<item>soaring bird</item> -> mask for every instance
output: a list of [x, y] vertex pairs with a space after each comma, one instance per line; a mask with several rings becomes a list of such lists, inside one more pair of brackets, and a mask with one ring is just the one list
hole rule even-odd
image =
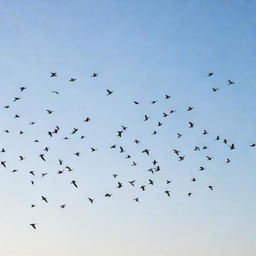
[[229, 146], [231, 150], [234, 150], [235, 148], [234, 144], [232, 144]]
[[194, 127], [194, 123], [190, 122], [189, 123], [189, 128], [190, 128]]
[[189, 111], [193, 110], [193, 107], [189, 107], [188, 106], [187, 111]]
[[149, 149], [145, 149], [141, 152], [143, 153], [147, 153], [145, 154], [149, 155]]
[[212, 76], [214, 73], [213, 72], [209, 72], [208, 75], [208, 77]]
[[234, 85], [236, 83], [230, 80], [228, 80], [228, 85]]
[[75, 180], [72, 180], [71, 183], [72, 184], [77, 188], [78, 188], [77, 184]]
[[219, 90], [219, 88], [212, 88], [212, 91], [215, 92]]
[[76, 81], [76, 78], [70, 78], [70, 80], [68, 81], [72, 82]]
[[170, 191], [167, 190], [163, 193], [166, 193], [169, 198], [170, 196]]
[[60, 208], [62, 208], [62, 209], [66, 207], [66, 204], [62, 204], [61, 206], [60, 204]]
[[165, 94], [165, 99], [170, 99], [171, 97], [172, 96], [166, 95]]
[[213, 186], [208, 186], [209, 189], [213, 191]]
[[94, 73], [90, 76], [93, 77], [97, 77], [99, 75], [96, 73]]
[[141, 102], [136, 101], [134, 101], [132, 102], [137, 105]]
[[57, 73], [55, 72], [51, 72], [50, 78], [51, 77], [57, 77]]
[[128, 182], [133, 186], [134, 186], [135, 180], [133, 180], [131, 181]]
[[1, 165], [6, 168], [6, 161], [1, 161]]
[[31, 223], [30, 226], [32, 226], [36, 231], [36, 223]]
[[42, 196], [41, 195], [42, 201], [46, 201], [44, 202], [48, 203], [48, 201], [46, 197]]
[[21, 92], [25, 90], [27, 88], [25, 87], [21, 87], [19, 88]]
[[144, 121], [147, 121], [149, 118], [147, 115], [144, 115]]
[[91, 204], [94, 202], [94, 199], [90, 198], [87, 199], [89, 200]]
[[39, 157], [44, 161], [46, 161], [44, 157], [44, 154], [40, 154]]
[[107, 96], [108, 96], [110, 95], [114, 92], [108, 89], [106, 90], [107, 92]]

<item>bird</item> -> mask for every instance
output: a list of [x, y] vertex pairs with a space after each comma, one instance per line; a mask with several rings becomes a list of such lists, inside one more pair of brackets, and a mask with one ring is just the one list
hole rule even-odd
[[89, 197], [88, 199], [91, 204], [94, 202], [94, 199], [93, 199]]
[[147, 121], [149, 118], [147, 115], [144, 115], [144, 121]]
[[51, 72], [50, 75], [51, 79], [53, 77], [57, 77], [57, 73], [55, 72]]
[[153, 104], [157, 103], [157, 100], [153, 100], [152, 102], [151, 100], [151, 104]]
[[97, 149], [92, 147], [91, 148], [91, 152], [95, 152]]
[[137, 197], [138, 198], [134, 198], [134, 201], [139, 202], [139, 198]]
[[145, 191], [145, 187], [147, 186], [143, 185], [139, 188], [143, 191]]
[[219, 88], [212, 88], [212, 91], [215, 92], [219, 90]]
[[142, 152], [143, 153], [147, 153], [145, 154], [149, 155], [149, 150], [148, 149], [144, 149]]
[[216, 136], [216, 139], [214, 140], [220, 140], [220, 136]]
[[185, 156], [179, 156], [179, 161], [183, 161], [185, 158]]
[[19, 97], [15, 97], [14, 100], [15, 103], [17, 101], [21, 99]]
[[149, 185], [154, 185], [154, 181], [150, 179], [149, 180]]
[[166, 184], [169, 184], [173, 181], [170, 180], [166, 180]]
[[189, 128], [190, 128], [194, 127], [194, 123], [190, 122], [189, 123]]
[[141, 143], [140, 142], [140, 141], [136, 139], [133, 141], [137, 144]]
[[170, 99], [172, 97], [166, 94], [165, 97], [165, 99]]
[[110, 95], [114, 92], [108, 89], [106, 90], [107, 92], [107, 96], [108, 96]]
[[77, 184], [75, 180], [72, 180], [71, 183], [72, 184], [77, 188], [78, 188]]
[[76, 80], [76, 78], [70, 78], [69, 82], [70, 81], [71, 82], [75, 82]]
[[93, 77], [97, 77], [99, 75], [96, 73], [94, 73], [90, 76]]
[[194, 182], [197, 180], [194, 178], [193, 177], [191, 181]]
[[62, 208], [62, 209], [66, 207], [66, 204], [62, 204], [61, 206], [60, 204], [60, 208]]
[[164, 112], [163, 115], [163, 117], [167, 117], [168, 115], [168, 114]]
[[193, 110], [193, 107], [189, 107], [188, 106], [187, 111], [189, 111]]
[[183, 134], [177, 133], [177, 135], [178, 137], [176, 138], [179, 138], [183, 136]]
[[173, 152], [177, 155], [179, 155], [180, 151], [179, 151], [175, 149], [173, 149]]
[[226, 161], [226, 163], [230, 163], [231, 162], [229, 158], [227, 158]]
[[255, 147], [256, 145], [255, 143], [254, 143], [249, 146], [251, 147]]
[[44, 157], [44, 154], [40, 154], [39, 157], [44, 161], [46, 161]]
[[119, 146], [120, 150], [120, 153], [123, 153], [125, 151], [122, 146]]
[[234, 144], [232, 144], [229, 146], [231, 150], [234, 150], [235, 148]]
[[32, 223], [29, 225], [33, 227], [31, 228], [34, 228], [36, 231], [36, 223]]
[[204, 129], [203, 133], [201, 134], [205, 135], [208, 134], [207, 130]]
[[6, 168], [6, 161], [1, 161], [1, 165]]
[[198, 169], [201, 171], [205, 170], [205, 167], [202, 167], [202, 166]]
[[42, 196], [41, 195], [42, 201], [46, 201], [44, 202], [48, 203], [48, 201], [46, 197]]
[[208, 159], [209, 161], [213, 159], [213, 157], [205, 156], [207, 157], [207, 161]]
[[133, 103], [137, 105], [141, 102], [139, 102], [134, 100]]
[[234, 85], [236, 83], [234, 81], [228, 80], [228, 85]]
[[209, 72], [208, 75], [208, 77], [212, 76], [214, 73], [213, 72]]
[[109, 197], [109, 198], [113, 195], [111, 194], [107, 193], [106, 192], [105, 197]]
[[84, 121], [85, 122], [89, 122], [91, 120], [90, 117], [86, 117]]
[[213, 186], [209, 185], [208, 187], [212, 192], [213, 190]]
[[23, 87], [23, 86], [19, 88], [22, 93], [26, 88], [27, 87]]
[[170, 191], [167, 190], [163, 193], [166, 193], [169, 198], [170, 196]]
[[118, 184], [117, 188], [119, 189], [124, 186], [123, 185], [121, 182], [118, 182]]
[[48, 109], [46, 110], [48, 114], [52, 114], [53, 112], [54, 111]]
[[133, 186], [134, 186], [135, 180], [133, 180], [131, 181], [128, 182]]

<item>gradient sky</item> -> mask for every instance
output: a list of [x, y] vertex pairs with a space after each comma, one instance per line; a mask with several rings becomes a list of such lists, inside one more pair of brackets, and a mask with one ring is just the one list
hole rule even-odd
[[[15, 256], [75, 255], [106, 256], [128, 255], [151, 256], [159, 255], [196, 256], [256, 256], [255, 150], [248, 145], [256, 142], [255, 95], [256, 1], [178, 1], [125, 0], [57, 1], [4, 1], [0, 1], [0, 67], [1, 105], [11, 104], [10, 109], [0, 110], [1, 130], [10, 129], [10, 134], [1, 133], [1, 147], [6, 147], [7, 153], [0, 155], [0, 161], [6, 160], [7, 168], [0, 168], [0, 256], [10, 255]], [[118, 152], [108, 149], [111, 144], [121, 145], [138, 161], [138, 167], [131, 167], [131, 162]], [[73, 172], [57, 175], [59, 157], [74, 168]], [[137, 187], [133, 189], [127, 182], [135, 178], [137, 186], [149, 183], [148, 178], [154, 179], [156, 184], [143, 192]], [[152, 159], [158, 159], [162, 171], [153, 175], [146, 171], [151, 165]], [[236, 145], [236, 150], [232, 151], [221, 142], [214, 141], [217, 134]], [[173, 147], [179, 149], [187, 156], [185, 162], [179, 162], [172, 151]], [[38, 156], [46, 145], [50, 147], [46, 163], [42, 162]], [[46, 133], [57, 125], [61, 127], [60, 134], [51, 139]], [[120, 129], [120, 125], [128, 125], [128, 131], [121, 140], [115, 132]], [[75, 127], [79, 127], [79, 135], [73, 135], [70, 141], [62, 140]], [[194, 145], [209, 147], [208, 151], [193, 152]], [[164, 119], [161, 114], [175, 108], [176, 114]], [[149, 147], [152, 156], [147, 158], [140, 151]], [[36, 174], [34, 187], [30, 183], [32, 169]], [[75, 189], [69, 182], [73, 179], [77, 180], [79, 189]], [[116, 190], [117, 180], [124, 183], [122, 190]], [[48, 78], [51, 71], [59, 73], [56, 79]], [[196, 123], [195, 129], [188, 129], [189, 120]], [[104, 199], [105, 192], [114, 193], [111, 199]], [[113, 95], [106, 97], [106, 88], [114, 90]], [[35, 232], [28, 223], [38, 223], [38, 228]], [[41, 195], [47, 196], [49, 204], [41, 202]], [[227, 86], [228, 78], [236, 82], [235, 86]], [[176, 132], [184, 133], [183, 138], [177, 141]], [[215, 156], [212, 161], [206, 161], [205, 154]], [[52, 116], [46, 114], [46, 108], [55, 110]], [[81, 121], [88, 116], [93, 120], [88, 124]], [[208, 167], [203, 173], [198, 171], [199, 165]], [[171, 199], [163, 193], [166, 189], [171, 190]], [[89, 76], [94, 72], [100, 73], [95, 80]], [[147, 113], [151, 118], [147, 123], [142, 120]], [[142, 143], [137, 146], [132, 142], [137, 137]], [[14, 96], [21, 96], [21, 101], [13, 103]], [[98, 152], [90, 153], [90, 146], [98, 148]], [[210, 132], [206, 137], [201, 134], [204, 128]], [[21, 94], [19, 86], [26, 86], [27, 90]], [[27, 158], [22, 163], [18, 159], [19, 154]], [[138, 205], [132, 198], [139, 196], [141, 201]], [[95, 198], [95, 205], [88, 202], [88, 197]], [[155, 124], [162, 120], [163, 126], [157, 129]], [[67, 82], [72, 76], [78, 80], [73, 83]], [[213, 86], [221, 89], [215, 93], [210, 90]], [[76, 151], [82, 152], [80, 158], [73, 156]], [[112, 176], [113, 172], [120, 174], [116, 181]], [[47, 177], [41, 179], [41, 172], [48, 172]], [[186, 111], [187, 106], [194, 106], [194, 111]], [[13, 119], [14, 114], [21, 114], [21, 119]], [[37, 121], [35, 126], [28, 126], [29, 121]], [[166, 178], [174, 182], [170, 185], [165, 185]], [[193, 183], [189, 180], [195, 176], [199, 182]], [[210, 78], [206, 77], [209, 71], [216, 74]], [[68, 204], [64, 210], [58, 207], [63, 203]], [[150, 135], [155, 128], [159, 133], [155, 136]], [[231, 158], [231, 164], [225, 164], [226, 157]], [[51, 90], [58, 90], [60, 95], [51, 94]], [[164, 99], [165, 93], [173, 97], [169, 100]], [[19, 130], [25, 130], [25, 135], [18, 136]], [[214, 185], [213, 193], [208, 189], [208, 185]], [[133, 104], [134, 99], [142, 103], [137, 106]], [[157, 104], [151, 105], [150, 100], [158, 100]], [[81, 134], [86, 136], [85, 140], [78, 139]], [[29, 208], [33, 202], [37, 205], [34, 209]], [[15, 168], [20, 170], [16, 173], [10, 172]], [[186, 197], [188, 192], [192, 192], [191, 198]], [[33, 142], [37, 138], [41, 143]]]

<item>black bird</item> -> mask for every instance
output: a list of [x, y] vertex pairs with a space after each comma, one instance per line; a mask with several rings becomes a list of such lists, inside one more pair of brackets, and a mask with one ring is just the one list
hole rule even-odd
[[19, 97], [15, 97], [14, 100], [15, 103], [17, 101], [21, 99]]
[[91, 204], [94, 202], [94, 199], [90, 198], [87, 199], [89, 200]]
[[163, 117], [167, 117], [168, 115], [169, 114], [163, 113]]
[[91, 148], [91, 152], [95, 152], [97, 149], [92, 147]]
[[179, 156], [179, 161], [183, 161], [185, 158], [185, 156]]
[[132, 166], [136, 166], [137, 164], [137, 163], [133, 161]]
[[202, 132], [203, 135], [207, 135], [208, 133], [204, 128], [203, 134]]
[[251, 144], [250, 147], [255, 147], [256, 145], [256, 144]]
[[197, 180], [194, 178], [193, 177], [191, 181], [194, 182]]
[[147, 186], [143, 185], [139, 188], [143, 191], [145, 191], [145, 187]]
[[21, 156], [19, 156], [20, 160], [21, 161], [25, 159], [25, 157]]
[[200, 151], [200, 148], [197, 146], [195, 146], [194, 151]]
[[53, 112], [54, 111], [48, 109], [46, 110], [48, 114], [52, 114]]
[[107, 193], [106, 192], [105, 197], [111, 197], [113, 195], [108, 193]]
[[25, 90], [27, 88], [25, 87], [21, 87], [19, 88], [21, 92]]
[[132, 102], [137, 105], [141, 102], [136, 101], [134, 101]]
[[201, 171], [205, 170], [205, 168], [201, 166], [199, 169]]
[[153, 100], [152, 102], [151, 100], [151, 104], [153, 104], [157, 103], [157, 100]]
[[165, 94], [165, 99], [170, 99], [171, 97], [172, 96], [166, 95]]
[[58, 158], [59, 164], [60, 165], [62, 165], [63, 164], [63, 160], [59, 159]]
[[149, 118], [147, 115], [144, 115], [144, 121], [147, 121]]
[[135, 180], [133, 180], [131, 181], [128, 182], [133, 186], [134, 186]]
[[203, 146], [202, 150], [203, 149], [204, 150], [208, 148], [207, 146]]
[[93, 77], [97, 77], [99, 75], [96, 73], [94, 73], [90, 76]]
[[183, 134], [177, 133], [178, 138], [181, 138], [179, 137], [183, 136]]
[[169, 184], [173, 181], [170, 180], [166, 180], [166, 184]]
[[88, 116], [84, 121], [85, 122], [89, 122], [91, 120]]
[[118, 137], [122, 137], [123, 130], [121, 131], [117, 131], [117, 135]]
[[208, 186], [209, 189], [213, 191], [213, 186]]
[[170, 114], [172, 114], [177, 111], [175, 110], [170, 110]]
[[120, 150], [120, 153], [123, 153], [125, 151], [122, 146], [119, 146]]
[[152, 165], [154, 165], [158, 164], [157, 163], [156, 159], [155, 161], [154, 159], [152, 163], [154, 164]]
[[170, 191], [167, 190], [163, 193], [166, 193], [169, 198], [170, 196]]
[[192, 194], [190, 191], [188, 194], [189, 198]]
[[61, 206], [60, 204], [60, 208], [62, 208], [62, 209], [66, 207], [66, 204], [62, 204]]
[[76, 78], [70, 78], [70, 80], [68, 81], [72, 82], [76, 81]]
[[153, 131], [152, 135], [158, 134], [157, 133], [157, 131]]
[[75, 134], [78, 130], [78, 128], [73, 128], [73, 132], [72, 130], [71, 134]]
[[137, 197], [138, 198], [134, 198], [134, 201], [139, 202], [139, 198]]
[[189, 111], [193, 110], [193, 107], [189, 107], [188, 106], [187, 111]]
[[228, 85], [234, 85], [236, 83], [230, 80], [228, 80]]
[[162, 126], [162, 123], [160, 122], [158, 122], [157, 126]]
[[215, 92], [219, 90], [219, 88], [212, 88], [213, 92]]
[[140, 141], [136, 139], [133, 141], [137, 144], [141, 143], [140, 142]]
[[44, 154], [40, 154], [39, 157], [44, 161], [45, 161]]
[[32, 226], [36, 231], [36, 223], [31, 223], [30, 226]]
[[230, 163], [230, 159], [228, 158], [227, 157], [226, 163]]
[[191, 122], [189, 122], [189, 128], [195, 127], [193, 126], [195, 125]]
[[1, 161], [1, 165], [6, 168], [6, 161]]
[[112, 149], [116, 148], [116, 144], [115, 144], [110, 147]]
[[57, 91], [53, 91], [51, 92], [58, 95], [60, 93]]
[[114, 92], [108, 89], [106, 90], [107, 92], [107, 96], [108, 96], [110, 95]]
[[235, 148], [234, 144], [233, 144], [229, 146], [231, 150], [235, 149]]
[[42, 196], [41, 195], [42, 201], [46, 201], [44, 202], [48, 203], [48, 201], [46, 197]]
[[77, 188], [78, 188], [77, 184], [75, 180], [72, 180], [71, 183], [72, 184]]
[[180, 151], [179, 151], [175, 149], [173, 149], [174, 153], [177, 155], [179, 155]]
[[51, 77], [57, 77], [57, 73], [55, 72], [51, 72], [50, 78]]
[[113, 177], [116, 178], [119, 176], [117, 174], [113, 174]]
[[118, 182], [118, 184], [117, 188], [119, 189], [123, 186], [121, 182]]
[[208, 77], [212, 76], [214, 73], [210, 72], [208, 73]]
[[206, 156], [208, 161], [212, 160], [214, 158], [212, 157]]
[[220, 140], [220, 136], [217, 136], [215, 140]]
[[74, 155], [79, 156], [80, 156], [80, 152], [75, 152]]
[[34, 176], [35, 176], [34, 171], [30, 171], [29, 173]]
[[149, 180], [149, 185], [154, 185], [154, 181], [150, 179]]
[[225, 138], [223, 141], [224, 144], [227, 144], [227, 140]]
[[123, 125], [121, 125], [121, 126], [124, 131], [126, 131], [128, 127], [127, 127]]
[[148, 149], [144, 149], [142, 152], [143, 153], [147, 153], [145, 154], [149, 155], [149, 150]]

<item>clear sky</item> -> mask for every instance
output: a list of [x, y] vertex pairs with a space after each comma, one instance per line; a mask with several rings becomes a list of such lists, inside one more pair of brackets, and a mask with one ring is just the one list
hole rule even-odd
[[[25, 256], [81, 255], [99, 256], [136, 255], [143, 256], [168, 255], [187, 256], [256, 256], [255, 156], [256, 152], [250, 145], [256, 142], [255, 96], [256, 2], [252, 1], [142, 0], [40, 1], [18, 0], [0, 1], [0, 101], [2, 106], [10, 104], [10, 109], [0, 109], [1, 125], [1, 146], [7, 150], [0, 155], [0, 161], [6, 161], [7, 168], [0, 167], [0, 255]], [[156, 158], [162, 170], [154, 175], [146, 171]], [[57, 171], [63, 168], [57, 164], [59, 158], [64, 160], [64, 166], [70, 166], [75, 170], [58, 175]], [[176, 147], [186, 156], [185, 161], [179, 162], [173, 151]], [[50, 149], [44, 163], [38, 156], [47, 145]], [[122, 154], [109, 148], [113, 144], [122, 145], [126, 152]], [[122, 139], [116, 136], [116, 132], [121, 129], [121, 125], [129, 126]], [[46, 134], [56, 126], [60, 126], [60, 133], [51, 138]], [[237, 148], [232, 151], [222, 142], [225, 138]], [[201, 147], [205, 145], [209, 148], [196, 153], [192, 150], [196, 145]], [[151, 149], [149, 158], [140, 152], [146, 148]], [[161, 116], [163, 112], [168, 113], [172, 109], [177, 111], [165, 118]], [[69, 134], [75, 126], [80, 129], [76, 135]], [[106, 88], [115, 91], [111, 96], [106, 96]], [[69, 183], [73, 180], [78, 182], [78, 190]], [[117, 181], [123, 182], [124, 188], [117, 189]], [[193, 129], [188, 128], [188, 121], [196, 123]], [[41, 200], [42, 194], [48, 198], [48, 205]], [[227, 86], [227, 79], [235, 81], [235, 85]], [[148, 178], [156, 181], [154, 186], [148, 185]], [[57, 78], [50, 78], [50, 72], [57, 72]], [[144, 123], [144, 113], [150, 116], [150, 120]], [[33, 230], [29, 223], [37, 223], [37, 230]], [[100, 74], [95, 79], [89, 76], [94, 72]], [[20, 86], [28, 87], [23, 93], [18, 90]], [[134, 189], [127, 181], [136, 180]], [[47, 115], [46, 109], [54, 110], [53, 115]], [[82, 121], [88, 116], [93, 120], [87, 123]], [[177, 140], [176, 132], [182, 133], [183, 137]], [[142, 141], [139, 145], [133, 143], [134, 138]], [[170, 190], [171, 198], [167, 197], [164, 190]], [[112, 198], [104, 198], [105, 193], [113, 194]], [[87, 197], [95, 198], [95, 202], [90, 204]], [[68, 82], [71, 77], [78, 78], [74, 83]], [[213, 160], [207, 162], [206, 155], [213, 156]], [[146, 185], [146, 191], [139, 190], [140, 185]], [[190, 113], [186, 111], [188, 106], [195, 107]], [[21, 101], [13, 102], [15, 96], [21, 97]], [[90, 147], [98, 148], [96, 152], [90, 153]], [[132, 160], [124, 159], [127, 154], [132, 155]], [[19, 161], [19, 155], [27, 157], [24, 161]], [[199, 166], [204, 166], [207, 170], [199, 172]], [[165, 185], [166, 178], [172, 180], [171, 184]], [[49, 173], [45, 178], [40, 177], [42, 172]], [[138, 166], [131, 167], [132, 161], [138, 162]], [[168, 100], [164, 99], [165, 94], [173, 96]], [[209, 131], [208, 135], [202, 135], [203, 129]], [[211, 87], [220, 88], [213, 94]], [[141, 198], [139, 204], [134, 201], [135, 197]], [[207, 77], [208, 72], [214, 72], [213, 77]], [[59, 95], [52, 94], [53, 89], [59, 91]], [[77, 151], [82, 153], [80, 157], [73, 155]], [[112, 176], [113, 172], [119, 174], [115, 180]], [[215, 141], [217, 134], [221, 137], [221, 141]], [[140, 105], [133, 104], [132, 100], [138, 100]], [[62, 139], [66, 136], [71, 137], [67, 142]], [[228, 164], [224, 163], [228, 157], [232, 161]], [[37, 122], [33, 127], [28, 123], [32, 121]], [[214, 191], [209, 190], [208, 185], [213, 185]], [[60, 209], [60, 204], [66, 204], [66, 208]], [[156, 126], [158, 121], [164, 124], [160, 127]], [[81, 135], [87, 136], [84, 140], [79, 139]], [[35, 177], [31, 176], [30, 171], [35, 171]], [[151, 104], [151, 100], [157, 100], [157, 104]], [[190, 182], [193, 176], [198, 182]], [[159, 134], [152, 136], [154, 129]], [[3, 133], [6, 129], [10, 130], [9, 134]], [[19, 120], [13, 117], [19, 113]], [[18, 134], [20, 130], [24, 131], [23, 135]], [[41, 142], [34, 143], [35, 138]]]

